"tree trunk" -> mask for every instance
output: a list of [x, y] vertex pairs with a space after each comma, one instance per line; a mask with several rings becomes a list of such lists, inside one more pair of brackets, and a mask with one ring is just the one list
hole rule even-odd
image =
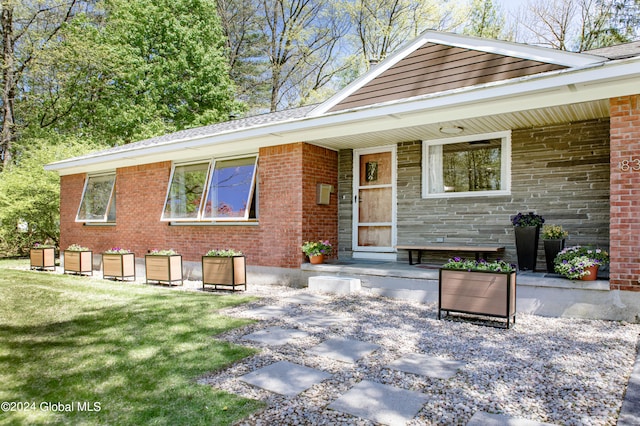
[[11, 153], [12, 143], [14, 136], [14, 116], [13, 105], [15, 90], [14, 81], [14, 70], [13, 15], [13, 6], [10, 1], [3, 1], [0, 22], [3, 38], [3, 60], [4, 66], [2, 70], [3, 85], [2, 98], [2, 131], [0, 137], [0, 156], [2, 159], [2, 167], [3, 169], [11, 162]]

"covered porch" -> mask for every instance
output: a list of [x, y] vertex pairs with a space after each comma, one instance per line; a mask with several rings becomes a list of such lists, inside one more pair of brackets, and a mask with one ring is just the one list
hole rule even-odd
[[[594, 281], [573, 281], [563, 278], [558, 275], [544, 272], [518, 271], [517, 278], [517, 312], [552, 317], [562, 317], [624, 321], [636, 323], [640, 321], [637, 314], [640, 310], [640, 294], [636, 292], [611, 290], [606, 272]], [[334, 260], [324, 264], [316, 265], [305, 263], [301, 265], [301, 282], [306, 282], [311, 276], [334, 276], [360, 279], [363, 291], [386, 297], [438, 304], [438, 282], [439, 272], [438, 265], [432, 264], [409, 265], [406, 261], [399, 262], [353, 259], [347, 260]]]

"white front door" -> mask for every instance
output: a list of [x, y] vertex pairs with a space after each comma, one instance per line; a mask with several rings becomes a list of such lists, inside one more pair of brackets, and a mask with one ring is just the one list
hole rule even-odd
[[396, 242], [396, 145], [354, 151], [354, 196], [353, 221], [354, 225], [353, 234], [353, 257], [360, 258], [395, 260], [396, 256], [394, 247]]

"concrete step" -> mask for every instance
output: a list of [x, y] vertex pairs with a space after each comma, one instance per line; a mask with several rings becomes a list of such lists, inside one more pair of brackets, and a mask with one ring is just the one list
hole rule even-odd
[[361, 290], [361, 280], [357, 278], [334, 276], [312, 276], [308, 278], [308, 286], [310, 290], [318, 292], [340, 294], [348, 294], [358, 292]]

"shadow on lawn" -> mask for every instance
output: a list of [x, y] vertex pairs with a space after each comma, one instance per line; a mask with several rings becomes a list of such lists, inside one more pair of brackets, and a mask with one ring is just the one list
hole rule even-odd
[[11, 350], [0, 355], [0, 364], [7, 378], [1, 393], [7, 401], [34, 401], [36, 410], [0, 414], [0, 419], [8, 414], [17, 422], [50, 422], [104, 424], [135, 424], [151, 422], [171, 424], [230, 424], [261, 406], [257, 402], [244, 400], [195, 383], [197, 377], [255, 353], [252, 349], [234, 345], [211, 338], [224, 331], [247, 324], [247, 320], [225, 318], [215, 314], [211, 306], [201, 295], [173, 294], [141, 297], [136, 296], [129, 300], [115, 300], [111, 306], [97, 306], [75, 312], [69, 320], [23, 326], [3, 324], [0, 330], [0, 342]]

